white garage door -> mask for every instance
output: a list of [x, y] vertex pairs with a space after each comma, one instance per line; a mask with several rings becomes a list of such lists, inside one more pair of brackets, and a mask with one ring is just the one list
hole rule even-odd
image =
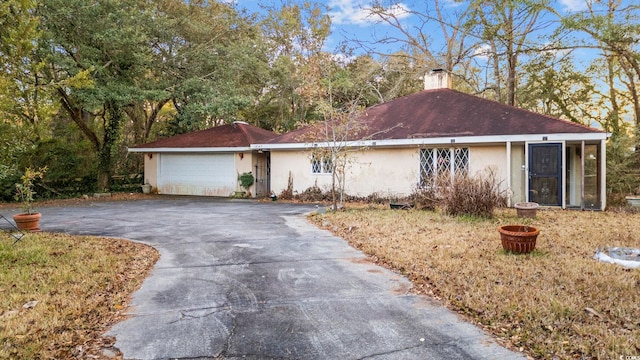
[[161, 154], [158, 173], [158, 184], [159, 192], [163, 194], [184, 195], [221, 196], [228, 196], [236, 189], [237, 177], [234, 160], [234, 154]]

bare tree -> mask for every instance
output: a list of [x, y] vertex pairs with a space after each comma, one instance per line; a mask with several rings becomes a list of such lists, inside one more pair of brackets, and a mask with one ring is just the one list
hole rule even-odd
[[[640, 83], [640, 50], [637, 45], [640, 38], [640, 5], [625, 5], [619, 0], [612, 0], [600, 1], [590, 0], [586, 2], [587, 11], [575, 14], [562, 19], [563, 26], [570, 31], [578, 31], [589, 35], [588, 39], [575, 42], [576, 47], [600, 49], [607, 73], [606, 82], [609, 87], [608, 97], [611, 105], [607, 123], [609, 130], [616, 134], [620, 132], [624, 121], [625, 103], [630, 105], [635, 130], [640, 129], [640, 91], [638, 87]], [[636, 149], [640, 148], [640, 137], [636, 137]], [[623, 85], [626, 90], [615, 90], [619, 83]]]
[[[393, 32], [373, 32], [373, 40], [352, 39], [353, 43], [370, 53], [378, 56], [392, 66], [399, 61], [411, 65], [404, 68], [404, 73], [409, 74], [410, 79], [419, 79], [426, 71], [436, 68], [442, 68], [457, 78], [463, 86], [471, 88], [472, 92], [477, 92], [478, 84], [472, 80], [473, 61], [479, 41], [469, 36], [469, 32], [465, 24], [473, 8], [463, 6], [454, 11], [443, 11], [447, 3], [439, 0], [427, 2], [420, 2], [424, 8], [408, 8], [403, 1], [395, 1], [390, 3], [374, 0], [368, 8], [369, 16], [373, 21], [378, 21], [392, 28]], [[387, 45], [399, 45], [396, 51], [389, 53], [378, 50], [380, 44]], [[396, 81], [410, 81], [405, 77], [398, 77]], [[434, 25], [441, 31], [433, 35]], [[402, 21], [407, 17], [413, 17], [411, 22]]]
[[493, 68], [494, 85], [499, 101], [513, 106], [517, 103], [516, 95], [518, 83], [518, 69], [521, 56], [527, 53], [536, 52], [541, 49], [542, 45], [534, 43], [530, 38], [537, 32], [549, 26], [551, 22], [540, 22], [541, 15], [550, 8], [548, 0], [511, 0], [507, 1], [493, 0], [474, 0], [470, 2], [471, 13], [466, 25], [471, 34], [478, 34], [478, 39], [488, 46], [491, 64]]
[[334, 210], [341, 208], [344, 200], [347, 170], [351, 160], [350, 154], [362, 148], [353, 146], [353, 141], [357, 140], [359, 135], [366, 132], [366, 124], [360, 121], [362, 110], [359, 99], [354, 99], [339, 108], [335, 107], [333, 101], [333, 93], [330, 80], [327, 90], [327, 98], [322, 100], [319, 105], [319, 109], [324, 119], [315, 125], [312, 131], [305, 135], [305, 140], [314, 143], [319, 143], [319, 146], [312, 148], [310, 154], [313, 166], [321, 167], [327, 172], [331, 172], [331, 180], [330, 191], [332, 206]]

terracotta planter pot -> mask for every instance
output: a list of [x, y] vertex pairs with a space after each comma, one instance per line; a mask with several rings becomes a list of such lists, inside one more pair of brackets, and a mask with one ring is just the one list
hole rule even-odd
[[41, 213], [37, 213], [31, 214], [24, 213], [22, 214], [18, 214], [12, 215], [16, 225], [19, 229], [28, 231], [33, 232], [38, 232], [42, 230], [39, 227], [39, 222], [41, 217]]
[[529, 253], [535, 249], [537, 237], [540, 231], [534, 227], [525, 225], [506, 225], [498, 228], [499, 234], [500, 232], [502, 246], [505, 251], [520, 254]]
[[539, 206], [539, 204], [534, 202], [524, 202], [522, 203], [517, 203], [513, 206], [516, 208], [517, 212], [517, 216], [521, 218], [534, 218], [536, 217], [536, 213]]

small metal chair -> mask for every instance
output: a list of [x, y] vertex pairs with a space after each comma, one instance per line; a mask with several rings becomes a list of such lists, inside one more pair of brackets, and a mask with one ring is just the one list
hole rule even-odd
[[[24, 231], [20, 230], [17, 226], [4, 216], [0, 214], [0, 231], [1, 230], [5, 232], [14, 239], [13, 246], [24, 237], [25, 233]], [[5, 220], [3, 223], [1, 220]]]

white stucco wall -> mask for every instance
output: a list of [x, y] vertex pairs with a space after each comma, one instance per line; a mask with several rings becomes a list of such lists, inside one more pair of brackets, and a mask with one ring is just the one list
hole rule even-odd
[[492, 171], [500, 185], [501, 189], [507, 192], [511, 192], [513, 190], [509, 188], [509, 181], [507, 181], [509, 174], [509, 170], [507, 164], [507, 156], [506, 145], [494, 145], [490, 146], [482, 146], [470, 147], [470, 161], [469, 159], [470, 174], [475, 175], [482, 174], [487, 175], [488, 171]]
[[473, 175], [486, 172], [490, 168], [500, 179], [505, 180], [507, 177], [507, 172], [508, 170], [506, 165], [507, 161], [506, 147], [503, 145], [496, 145], [494, 146], [486, 146], [470, 147], [470, 155], [469, 166], [470, 174]]
[[[419, 148], [370, 148], [350, 153], [345, 190], [348, 195], [365, 196], [375, 193], [383, 197], [405, 196], [410, 194], [414, 191], [419, 179]], [[293, 181], [293, 191], [299, 193], [315, 185], [326, 191], [331, 187], [331, 174], [311, 174], [310, 152], [306, 151], [271, 151], [271, 187], [274, 193], [278, 194], [287, 188], [289, 173], [291, 173]], [[470, 173], [474, 174], [484, 171], [488, 168], [492, 168], [503, 183], [503, 187], [507, 187], [507, 160], [506, 149], [504, 145], [470, 147]]]
[[[246, 172], [251, 172], [254, 177], [254, 184], [250, 186], [248, 190], [251, 194], [251, 197], [264, 196], [268, 196], [266, 185], [264, 182], [266, 181], [266, 158], [264, 154], [253, 151], [242, 152], [236, 153], [235, 162], [237, 174], [238, 176]], [[237, 190], [240, 191], [245, 191], [238, 183]], [[257, 188], [262, 185], [262, 188]], [[243, 153], [242, 157], [239, 156]]]
[[527, 178], [527, 175], [525, 167], [525, 151], [524, 144], [512, 144], [511, 151], [511, 203], [514, 204], [526, 201], [525, 186], [525, 182]]
[[[348, 158], [345, 192], [350, 195], [359, 196], [366, 196], [375, 192], [382, 196], [409, 195], [417, 183], [419, 167], [418, 148], [415, 149], [369, 149], [350, 152]], [[331, 188], [332, 174], [312, 174], [311, 169], [310, 153], [306, 151], [271, 151], [271, 189], [277, 195], [287, 188], [289, 173], [291, 173], [294, 192], [300, 193], [315, 185], [326, 191]]]
[[375, 193], [383, 197], [404, 196], [411, 194], [417, 186], [419, 177], [419, 148], [397, 149], [370, 149], [352, 153], [347, 167], [346, 194], [357, 196], [365, 196]]
[[293, 179], [293, 190], [299, 193], [311, 187], [315, 184], [322, 189], [326, 189], [331, 183], [331, 174], [311, 174], [310, 153], [306, 151], [271, 151], [271, 189], [276, 195], [287, 189], [289, 176]]
[[[236, 175], [239, 176], [246, 172], [253, 172], [253, 168], [254, 162], [252, 152], [248, 151], [246, 152], [239, 152], [235, 154], [235, 159]], [[253, 186], [252, 184], [247, 190], [253, 195], [255, 194], [255, 182]], [[238, 181], [236, 185], [236, 191], [245, 191], [245, 189], [241, 187], [239, 181]], [[254, 176], [255, 179], [255, 173]]]
[[158, 162], [159, 158], [158, 153], [151, 153], [147, 154], [143, 154], [144, 158], [144, 183], [148, 183], [153, 186], [153, 190], [157, 190], [158, 178]]

